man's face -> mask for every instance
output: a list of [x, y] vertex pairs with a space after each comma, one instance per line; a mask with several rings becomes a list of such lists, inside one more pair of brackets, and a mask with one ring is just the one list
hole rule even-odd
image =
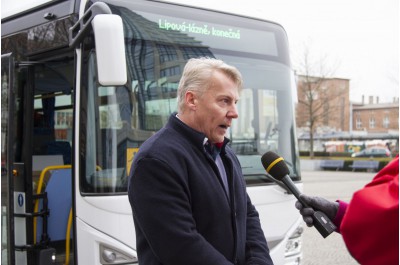
[[223, 142], [227, 129], [231, 126], [232, 120], [238, 118], [237, 106], [236, 105], [239, 98], [239, 94], [237, 86], [233, 81], [223, 74], [219, 72], [215, 72], [212, 79], [212, 86], [201, 96], [196, 96], [196, 111], [195, 126], [198, 131], [203, 132], [212, 143], [218, 143]]

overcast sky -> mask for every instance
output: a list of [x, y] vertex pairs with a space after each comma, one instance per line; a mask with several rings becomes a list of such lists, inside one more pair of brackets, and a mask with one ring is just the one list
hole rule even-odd
[[361, 102], [361, 95], [379, 97], [380, 102], [392, 102], [394, 97], [399, 97], [399, 0], [393, 0], [200, 0], [173, 0], [192, 5], [200, 5], [230, 12], [246, 14], [277, 22], [285, 28], [288, 35], [293, 65], [300, 55], [304, 53], [304, 45], [309, 46], [312, 54], [316, 56], [326, 56], [332, 69], [335, 69], [333, 77], [350, 79], [350, 100], [354, 102]]

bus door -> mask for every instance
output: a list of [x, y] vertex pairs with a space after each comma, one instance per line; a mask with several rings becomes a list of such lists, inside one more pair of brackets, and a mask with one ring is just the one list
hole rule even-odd
[[[32, 194], [29, 190], [32, 186], [26, 182], [30, 174], [26, 174], [31, 167], [31, 163], [29, 155], [29, 148], [23, 149], [28, 136], [29, 120], [24, 119], [27, 109], [25, 105], [25, 100], [29, 101], [29, 93], [23, 96], [23, 90], [17, 85], [14, 58], [12, 54], [2, 55], [1, 78], [2, 82], [1, 95], [1, 154], [2, 178], [1, 182], [2, 192], [1, 210], [2, 248], [2, 264], [28, 264], [29, 256], [27, 249], [29, 249], [27, 230], [28, 224], [32, 218], [27, 214], [31, 209], [29, 201]], [[29, 77], [25, 74], [24, 81]]]
[[57, 264], [72, 264], [74, 258], [73, 243], [73, 198], [72, 155], [73, 111], [73, 105], [74, 59], [72, 54], [63, 54], [63, 56], [54, 58], [50, 61], [39, 62], [35, 63], [33, 72], [34, 78], [33, 82], [34, 90], [32, 110], [33, 123], [32, 132], [32, 168], [30, 172], [32, 172], [33, 210], [34, 215], [32, 227], [33, 242], [36, 247], [35, 253], [38, 264], [48, 264], [53, 261]]
[[1, 140], [2, 156], [2, 201], [1, 205], [2, 253], [2, 264], [72, 264], [68, 261], [73, 260], [73, 252], [71, 248], [72, 230], [72, 175], [71, 171], [72, 149], [72, 105], [73, 58], [65, 57], [46, 62], [15, 62], [11, 54], [2, 55], [2, 90], [1, 107], [2, 113]]

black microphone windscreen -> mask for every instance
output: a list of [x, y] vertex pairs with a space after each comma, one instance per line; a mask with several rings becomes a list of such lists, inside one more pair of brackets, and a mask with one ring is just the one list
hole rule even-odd
[[261, 161], [266, 171], [273, 177], [278, 180], [282, 180], [284, 177], [290, 173], [289, 170], [282, 157], [278, 156], [275, 152], [269, 151], [262, 156]]

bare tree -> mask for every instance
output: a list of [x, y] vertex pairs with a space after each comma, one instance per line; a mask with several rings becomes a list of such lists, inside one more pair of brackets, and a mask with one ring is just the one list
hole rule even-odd
[[346, 107], [349, 103], [349, 94], [348, 79], [332, 78], [333, 71], [329, 64], [326, 55], [318, 59], [313, 59], [311, 52], [310, 45], [306, 45], [304, 51], [296, 69], [298, 80], [298, 102], [296, 114], [297, 126], [308, 127], [310, 138], [310, 158], [314, 158], [314, 135], [318, 127], [333, 127], [344, 130], [346, 123]]

